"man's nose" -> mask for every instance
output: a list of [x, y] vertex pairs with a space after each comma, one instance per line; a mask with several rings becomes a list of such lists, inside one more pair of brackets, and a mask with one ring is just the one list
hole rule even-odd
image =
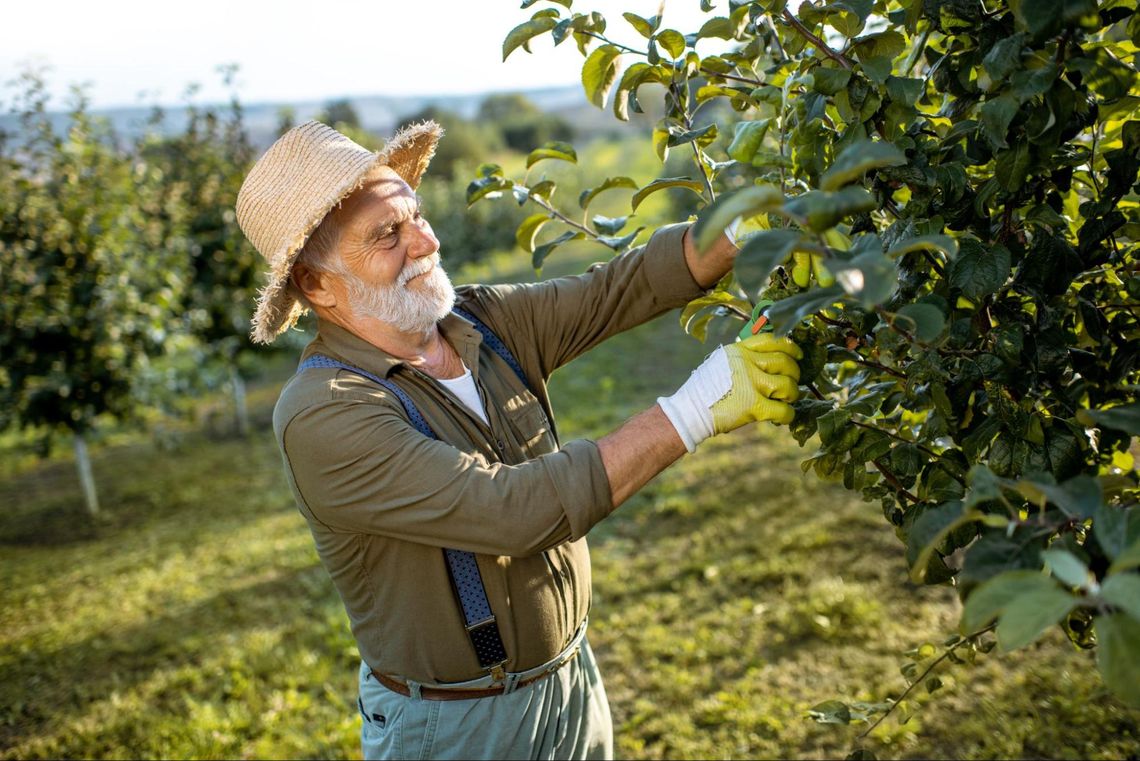
[[409, 244], [407, 251], [409, 258], [418, 258], [436, 253], [439, 249], [439, 243], [430, 225], [425, 220], [421, 220], [417, 225], [413, 226], [412, 233], [413, 237]]

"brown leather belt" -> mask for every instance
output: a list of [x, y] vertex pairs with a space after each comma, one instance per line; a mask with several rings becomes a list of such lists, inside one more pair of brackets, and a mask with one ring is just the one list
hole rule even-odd
[[[487, 688], [440, 688], [425, 686], [420, 686], [420, 695], [422, 699], [443, 701], [477, 699], [504, 694], [505, 684]], [[406, 697], [411, 697], [411, 691], [407, 684], [384, 674], [371, 670], [372, 675], [382, 685], [388, 689]], [[516, 689], [532, 684], [549, 676], [557, 671], [576, 657], [578, 653], [577, 647], [570, 655], [549, 670], [531, 677], [522, 680], [517, 683]]]

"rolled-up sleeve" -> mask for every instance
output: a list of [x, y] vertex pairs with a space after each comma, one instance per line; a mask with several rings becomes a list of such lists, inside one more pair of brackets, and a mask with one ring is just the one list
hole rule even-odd
[[581, 537], [612, 511], [612, 494], [596, 444], [586, 440], [569, 441], [562, 449], [513, 466], [493, 462], [417, 432], [393, 405], [372, 400], [333, 399], [313, 405], [297, 413], [283, 430], [283, 452], [299, 498], [312, 517], [331, 530], [384, 535], [418, 543], [496, 555], [526, 557]]

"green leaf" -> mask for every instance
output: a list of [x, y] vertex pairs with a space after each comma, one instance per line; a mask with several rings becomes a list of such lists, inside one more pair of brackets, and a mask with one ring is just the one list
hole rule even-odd
[[685, 39], [678, 31], [671, 29], [666, 29], [657, 34], [656, 38], [656, 42], [662, 46], [669, 54], [671, 58], [675, 60], [683, 54], [687, 46]]
[[624, 236], [602, 236], [598, 238], [598, 242], [612, 249], [616, 252], [620, 252], [629, 247], [639, 234], [645, 227], [641, 226], [634, 231]]
[[1082, 520], [1092, 517], [1097, 514], [1103, 503], [1102, 491], [1098, 481], [1087, 475], [1079, 475], [1060, 485], [1053, 483], [1051, 479], [1028, 477], [1021, 479], [1014, 484], [1017, 491], [1028, 500], [1041, 508], [1045, 507], [1046, 502], [1052, 503], [1070, 518]]
[[610, 235], [616, 235], [626, 224], [630, 217], [620, 217], [612, 218], [601, 215], [595, 215], [592, 219], [593, 226], [600, 232]]
[[899, 476], [915, 476], [920, 472], [926, 461], [922, 453], [914, 444], [906, 443], [900, 443], [892, 448], [890, 463], [892, 471]]
[[1007, 606], [1015, 600], [1027, 595], [1053, 590], [1059, 591], [1053, 581], [1036, 570], [1009, 570], [1001, 573], [978, 585], [966, 599], [960, 623], [960, 630], [963, 635], [969, 635], [979, 630], [1000, 616]]
[[1107, 100], [1114, 100], [1128, 95], [1138, 76], [1134, 69], [1119, 60], [1107, 49], [1102, 47], [1094, 49], [1082, 57], [1071, 58], [1066, 63], [1067, 67], [1082, 72], [1084, 83], [1098, 95]]
[[974, 464], [967, 475], [967, 483], [971, 487], [965, 504], [967, 508], [971, 508], [981, 503], [997, 499], [1002, 496], [1001, 491], [1002, 479], [998, 478], [985, 464]]
[[750, 164], [757, 153], [760, 149], [771, 122], [770, 117], [756, 120], [739, 122], [734, 129], [734, 137], [727, 150], [728, 156], [737, 161]]
[[849, 706], [841, 701], [830, 700], [817, 704], [808, 710], [808, 716], [819, 723], [828, 724], [841, 724], [845, 725], [851, 723], [851, 712]]
[[666, 162], [669, 152], [669, 140], [671, 136], [669, 130], [659, 124], [654, 129], [652, 135], [652, 143], [655, 154], [662, 163]]
[[1010, 276], [1011, 260], [1010, 251], [998, 243], [988, 250], [978, 240], [971, 238], [959, 239], [959, 253], [950, 266], [949, 278], [951, 286], [959, 289], [968, 299], [977, 300], [998, 290]]
[[1028, 142], [1017, 142], [1008, 150], [999, 152], [995, 158], [995, 176], [1002, 188], [1008, 191], [1015, 191], [1024, 185], [1030, 166], [1031, 158], [1030, 146]]
[[860, 141], [850, 145], [842, 151], [830, 168], [820, 178], [820, 188], [825, 191], [833, 191], [859, 179], [868, 171], [881, 167], [902, 165], [907, 161], [904, 153], [891, 143], [883, 142]]
[[900, 55], [908, 45], [908, 40], [903, 34], [893, 29], [888, 29], [883, 31], [864, 35], [852, 41], [851, 49], [861, 62], [873, 57], [893, 59]]
[[893, 102], [913, 107], [924, 93], [925, 89], [925, 79], [897, 77], [892, 75], [887, 77], [886, 82], [888, 94]]
[[954, 258], [958, 252], [958, 242], [949, 236], [937, 234], [939, 235], [925, 235], [907, 239], [894, 244], [887, 252], [888, 258], [895, 259], [907, 253], [919, 250], [936, 250], [940, 251], [949, 258]]
[[504, 40], [502, 48], [503, 54], [503, 62], [516, 49], [521, 46], [529, 52], [528, 42], [536, 36], [552, 29], [557, 24], [557, 20], [548, 16], [539, 16], [521, 24], [512, 29]]
[[910, 570], [909, 575], [913, 583], [924, 583], [932, 557], [939, 545], [956, 529], [975, 520], [977, 516], [974, 512], [966, 510], [962, 502], [954, 500], [926, 510], [915, 520], [907, 535], [907, 550], [906, 555]]
[[1100, 587], [1100, 596], [1106, 601], [1120, 609], [1136, 620], [1140, 622], [1140, 575], [1132, 573], [1113, 573], [1106, 578]]
[[734, 30], [733, 26], [728, 18], [722, 17], [715, 17], [706, 21], [700, 28], [696, 34], [696, 39], [717, 38], [729, 40], [733, 38]]
[[1054, 576], [1064, 584], [1071, 587], [1077, 587], [1083, 589], [1087, 588], [1094, 579], [1085, 563], [1066, 549], [1050, 549], [1043, 552], [1042, 556]]
[[1009, 94], [986, 100], [981, 109], [981, 124], [983, 133], [993, 149], [1007, 148], [1006, 136], [1009, 126], [1020, 107], [1020, 103], [1017, 98]]
[[688, 303], [682, 311], [680, 319], [683, 330], [703, 343], [707, 337], [707, 328], [709, 321], [721, 311], [733, 306], [739, 312], [747, 313], [751, 310], [751, 304], [724, 290], [715, 290]]
[[800, 231], [793, 229], [773, 229], [759, 232], [749, 237], [736, 258], [735, 267], [738, 278], [749, 291], [758, 289], [765, 285], [773, 270], [786, 260], [796, 248], [804, 243], [805, 239]]
[[559, 246], [569, 241], [581, 239], [585, 237], [582, 232], [568, 231], [555, 239], [545, 244], [536, 247], [533, 252], [532, 259], [532, 265], [535, 270], [541, 269], [543, 263], [548, 256]]
[[577, 164], [577, 155], [575, 149], [569, 143], [558, 141], [551, 141], [538, 148], [531, 151], [527, 159], [526, 166], [528, 170], [536, 163], [545, 159], [555, 159]]
[[607, 190], [615, 188], [627, 188], [635, 190], [639, 188], [638, 184], [631, 178], [627, 176], [616, 176], [607, 178], [600, 184], [592, 188], [584, 189], [580, 194], [578, 199], [579, 205], [583, 210], [587, 209], [592, 201], [601, 193]]
[[1097, 663], [1104, 682], [1121, 700], [1136, 708], [1140, 708], [1140, 622], [1125, 614], [1118, 613], [1099, 616], [1095, 622], [1098, 644]]
[[963, 565], [957, 579], [959, 587], [966, 595], [971, 594], [971, 590], [987, 580], [1007, 571], [1022, 569], [1032, 569], [1035, 573], [1040, 567], [1040, 552], [1043, 548], [1036, 542], [1028, 540], [1015, 534], [1011, 536], [1008, 527], [999, 530], [983, 530], [981, 537], [967, 548]]
[[837, 192], [827, 192], [815, 190], [808, 191], [787, 201], [784, 206], [785, 211], [804, 223], [811, 231], [822, 232], [833, 227], [848, 216], [875, 209], [877, 204], [873, 196], [861, 187], [849, 187]]
[[1077, 604], [1077, 599], [1071, 594], [1058, 588], [1050, 583], [1049, 587], [1030, 590], [1010, 601], [1003, 610], [996, 631], [999, 647], [1004, 651], [1009, 652], [1030, 644], [1040, 638], [1049, 627], [1061, 621]]
[[846, 292], [861, 302], [865, 307], [872, 308], [885, 302], [895, 290], [898, 284], [898, 270], [894, 262], [886, 257], [879, 248], [874, 248], [858, 255], [850, 260], [829, 260], [826, 265]]
[[654, 32], [658, 29], [661, 19], [659, 15], [647, 19], [631, 12], [624, 12], [623, 16], [637, 32], [647, 39], [653, 36]]
[[863, 71], [872, 82], [878, 85], [884, 85], [890, 75], [892, 68], [892, 62], [890, 58], [885, 56], [870, 56], [861, 59], [861, 63]]
[[748, 186], [733, 193], [723, 194], [699, 214], [693, 229], [693, 239], [699, 252], [705, 252], [712, 244], [736, 218], [747, 218], [779, 208], [784, 201], [784, 196], [776, 187], [768, 185]]
[[1021, 66], [1021, 53], [1025, 43], [1025, 33], [1018, 33], [1000, 40], [993, 45], [983, 60], [983, 66], [993, 81], [997, 82], [1003, 80]]
[[[1108, 571], [1114, 574], [1140, 567], [1140, 539], [1123, 549], [1118, 553]], [[1094, 532], [1096, 527], [1094, 524]]]
[[513, 182], [504, 178], [492, 175], [479, 178], [471, 182], [466, 188], [466, 198], [468, 206], [485, 197], [493, 197], [505, 190], [513, 189]]
[[556, 189], [556, 182], [549, 180], [544, 180], [535, 184], [528, 189], [526, 193], [527, 197], [532, 197], [541, 198], [545, 200], [550, 200]]
[[674, 147], [690, 143], [695, 142], [703, 146], [715, 139], [717, 132], [717, 126], [714, 122], [703, 127], [685, 131], [671, 131], [668, 140], [668, 147]]
[[597, 48], [592, 52], [583, 65], [582, 72], [582, 82], [587, 99], [599, 108], [603, 108], [606, 96], [616, 77], [616, 62], [621, 53], [620, 49], [613, 45], [607, 44]]
[[851, 69], [833, 68], [821, 65], [812, 70], [813, 82], [813, 89], [820, 94], [827, 96], [833, 96], [847, 87], [852, 75]]
[[1128, 546], [1128, 513], [1120, 507], [1115, 505], [1101, 504], [1095, 515], [1093, 523], [1093, 533], [1098, 543], [1108, 557], [1115, 561]]
[[1131, 402], [1131, 403], [1103, 409], [1082, 411], [1077, 417], [1088, 424], [1083, 418], [1087, 419], [1098, 426], [1124, 432], [1131, 436], [1140, 436], [1140, 402]]
[[841, 300], [844, 296], [843, 291], [837, 284], [824, 288], [810, 289], [776, 302], [767, 312], [777, 335], [787, 336], [800, 320]]
[[613, 108], [615, 116], [623, 121], [629, 121], [629, 108], [630, 98], [635, 96], [639, 87], [648, 82], [662, 82], [663, 80], [660, 68], [643, 62], [635, 62], [625, 69], [614, 94]]
[[518, 227], [516, 231], [516, 241], [520, 248], [532, 254], [535, 250], [535, 239], [542, 226], [551, 220], [551, 217], [544, 213], [536, 213], [523, 220]]
[[914, 303], [905, 305], [898, 310], [896, 314], [913, 324], [909, 326], [905, 326], [909, 332], [916, 336], [918, 340], [927, 343], [934, 341], [942, 332], [945, 326], [945, 317], [940, 309], [930, 304], [922, 303]]
[[639, 205], [650, 195], [664, 189], [674, 187], [685, 188], [699, 195], [703, 196], [704, 185], [700, 182], [686, 177], [678, 178], [662, 178], [654, 181], [638, 190], [634, 195], [631, 201], [632, 211], [636, 212]]

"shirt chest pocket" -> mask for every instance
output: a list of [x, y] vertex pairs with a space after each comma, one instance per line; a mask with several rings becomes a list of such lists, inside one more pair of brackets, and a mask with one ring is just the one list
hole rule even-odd
[[528, 395], [529, 399], [507, 411], [506, 417], [521, 448], [527, 457], [534, 457], [555, 451], [555, 444], [549, 421], [541, 405], [535, 397]]

